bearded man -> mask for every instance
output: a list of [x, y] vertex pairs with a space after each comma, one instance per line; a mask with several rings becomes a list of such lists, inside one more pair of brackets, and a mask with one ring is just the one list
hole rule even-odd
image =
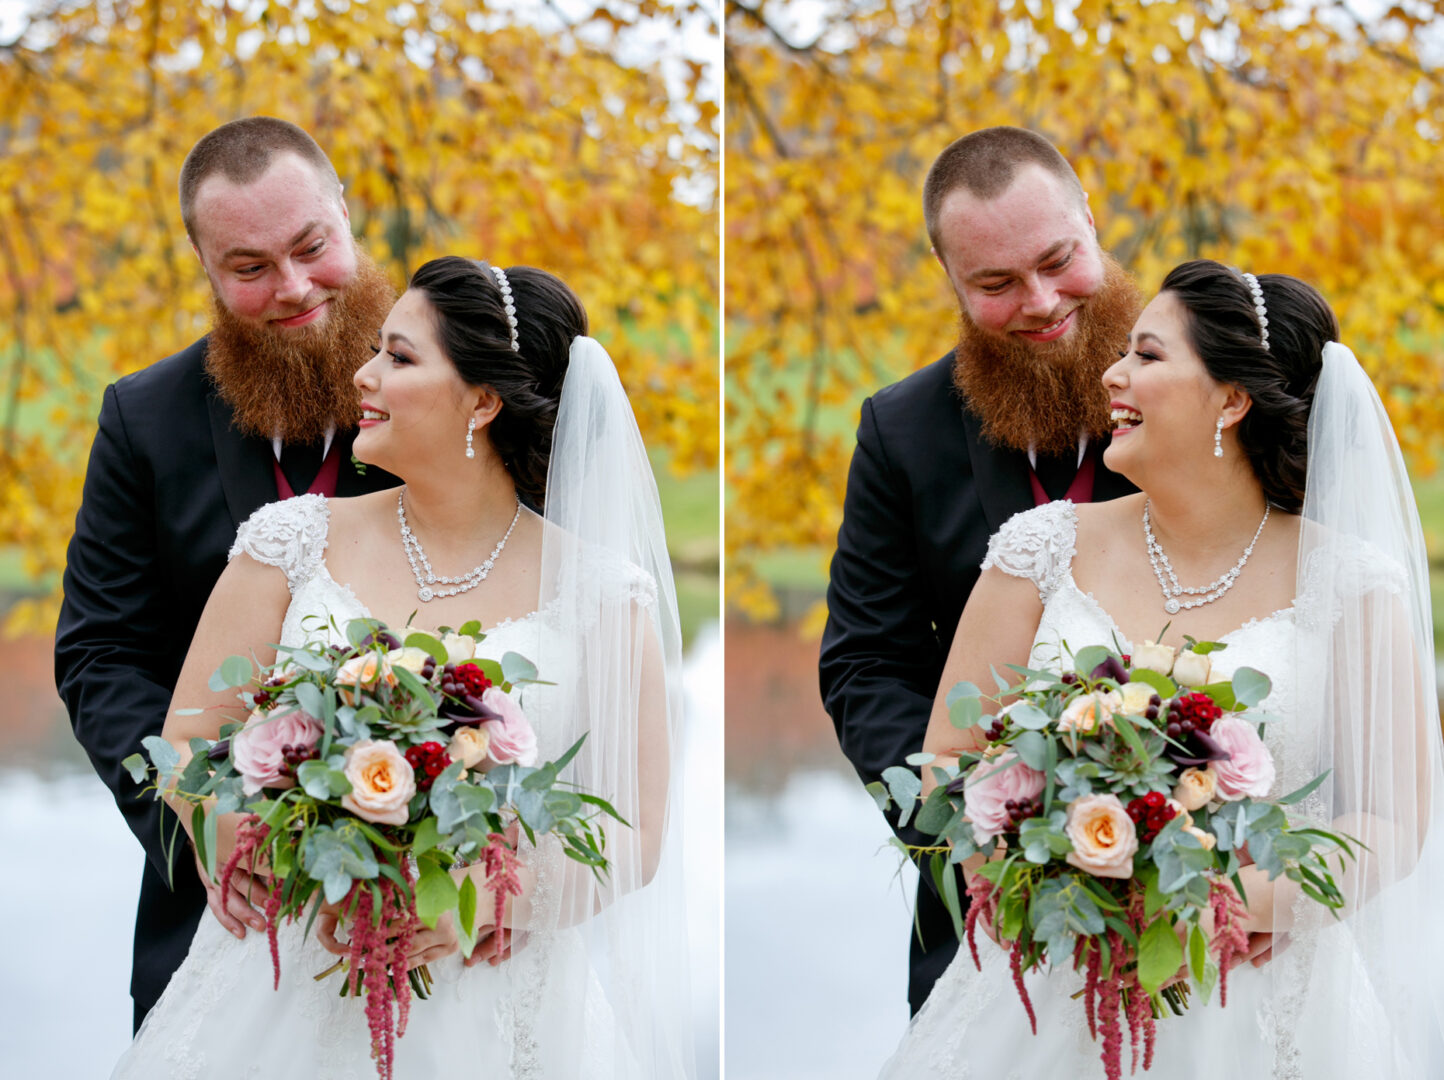
[[189, 238], [213, 289], [215, 321], [209, 334], [183, 350], [113, 383], [105, 392], [64, 577], [64, 601], [56, 634], [56, 678], [77, 736], [147, 854], [136, 925], [131, 991], [137, 1028], [183, 959], [206, 905], [238, 936], [265, 925], [246, 902], [252, 882], [243, 877], [224, 898], [191, 868], [185, 851], [177, 851], [172, 892], [167, 867], [160, 804], [140, 794], [119, 762], [161, 731], [180, 669], [205, 603], [224, 566], [239, 524], [265, 503], [305, 492], [347, 496], [393, 485], [396, 479], [374, 468], [361, 474], [352, 463], [351, 446], [360, 412], [352, 375], [368, 358], [396, 294], [384, 274], [354, 243], [340, 182], [330, 160], [304, 130], [280, 120], [255, 116], [227, 124], [201, 138], [186, 159], [180, 178], [181, 213]]
[[[977, 580], [989, 537], [1012, 515], [1054, 499], [1108, 499], [1135, 490], [1101, 463], [1110, 410], [1100, 375], [1119, 356], [1142, 302], [1130, 277], [1099, 247], [1086, 196], [1074, 171], [1046, 138], [1018, 128], [998, 127], [972, 133], [951, 144], [932, 165], [924, 187], [924, 215], [935, 254], [958, 298], [961, 328], [952, 352], [864, 401], [828, 592], [828, 617], [820, 657], [820, 688], [843, 750], [865, 783], [920, 749], [959, 616]], [[927, 873], [922, 875], [910, 956], [909, 1003], [915, 1014], [958, 948], [951, 921]], [[915, 845], [931, 839], [893, 822], [900, 838]]]

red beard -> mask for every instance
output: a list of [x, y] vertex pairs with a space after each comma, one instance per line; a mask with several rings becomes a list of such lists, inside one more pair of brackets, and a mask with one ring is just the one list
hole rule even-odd
[[319, 443], [331, 426], [341, 432], [355, 427], [360, 417], [360, 395], [352, 380], [356, 371], [371, 357], [377, 334], [396, 298], [395, 290], [379, 265], [358, 249], [356, 275], [332, 301], [327, 317], [317, 324], [282, 332], [242, 321], [215, 299], [213, 325], [208, 339], [206, 369], [223, 399], [233, 408], [235, 426], [244, 432], [293, 444]]
[[986, 334], [962, 311], [952, 379], [973, 413], [981, 419], [984, 437], [996, 445], [1022, 450], [1032, 447], [1044, 455], [1075, 450], [1081, 433], [1096, 441], [1111, 430], [1109, 397], [1101, 381], [1102, 373], [1116, 361], [1142, 308], [1142, 297], [1134, 281], [1108, 253], [1102, 252], [1105, 277], [1100, 289], [1078, 307], [1075, 331], [1056, 342], [1033, 343]]

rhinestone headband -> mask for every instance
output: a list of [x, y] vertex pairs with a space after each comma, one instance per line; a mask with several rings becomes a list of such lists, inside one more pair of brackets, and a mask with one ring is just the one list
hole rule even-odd
[[478, 261], [478, 265], [490, 271], [495, 279], [502, 297], [505, 315], [509, 330], [510, 348], [515, 353], [519, 353], [518, 325], [515, 306], [511, 287], [504, 271], [483, 261]]
[[1261, 337], [1261, 343], [1265, 350], [1270, 350], [1269, 341], [1268, 322], [1262, 289], [1256, 277], [1252, 273], [1242, 272], [1241, 275], [1251, 294], [1252, 302], [1260, 325]]

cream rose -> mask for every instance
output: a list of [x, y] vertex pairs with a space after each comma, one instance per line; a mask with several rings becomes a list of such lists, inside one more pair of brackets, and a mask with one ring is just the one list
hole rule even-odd
[[391, 667], [400, 667], [419, 675], [429, 655], [425, 650], [418, 647], [406, 647], [399, 649], [392, 650], [386, 654], [386, 660]]
[[1074, 848], [1065, 856], [1068, 863], [1095, 876], [1122, 879], [1131, 878], [1133, 871], [1133, 857], [1139, 846], [1135, 826], [1116, 794], [1082, 796], [1069, 805], [1065, 831]]
[[1217, 785], [1217, 776], [1212, 767], [1208, 766], [1202, 769], [1195, 767], [1187, 768], [1180, 774], [1172, 796], [1188, 811], [1201, 809], [1216, 797]]
[[1101, 724], [1112, 727], [1112, 712], [1121, 711], [1123, 700], [1117, 692], [1111, 690], [1081, 695], [1073, 700], [1064, 710], [1058, 721], [1057, 729], [1061, 732], [1077, 732], [1085, 735], [1093, 733]]
[[1208, 655], [1187, 651], [1179, 653], [1174, 663], [1172, 677], [1180, 686], [1197, 687], [1207, 685], [1211, 672], [1211, 663]]
[[1205, 850], [1213, 850], [1216, 844], [1216, 839], [1214, 835], [1190, 825], [1183, 827], [1183, 831], [1193, 836], [1198, 840]]
[[441, 643], [447, 654], [448, 662], [455, 664], [474, 659], [475, 655], [476, 643], [475, 639], [468, 635], [462, 635], [455, 633], [447, 633], [441, 637]]
[[461, 761], [465, 769], [471, 769], [486, 758], [490, 745], [490, 737], [486, 731], [477, 727], [460, 727], [453, 735], [446, 752], [454, 760]]
[[1139, 682], [1129, 682], [1122, 687], [1122, 703], [1119, 711], [1126, 715], [1136, 717], [1143, 716], [1150, 706], [1152, 698], [1156, 692], [1154, 688], [1147, 683]]
[[1146, 641], [1136, 647], [1131, 654], [1131, 669], [1136, 670], [1144, 669], [1154, 671], [1161, 675], [1168, 676], [1173, 668], [1175, 657], [1175, 648], [1157, 642]]
[[416, 791], [414, 772], [411, 765], [392, 742], [362, 740], [348, 749], [345, 756], [344, 773], [354, 789], [342, 797], [342, 806], [362, 819], [378, 824], [405, 825], [409, 816], [408, 804]]

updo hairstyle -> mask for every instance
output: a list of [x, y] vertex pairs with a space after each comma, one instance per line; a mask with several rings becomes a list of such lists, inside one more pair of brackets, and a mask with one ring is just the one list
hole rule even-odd
[[1340, 338], [1337, 318], [1317, 290], [1296, 278], [1280, 274], [1257, 275], [1266, 309], [1269, 348], [1262, 344], [1261, 327], [1249, 287], [1240, 274], [1213, 260], [1192, 260], [1171, 270], [1160, 290], [1174, 294], [1185, 310], [1185, 327], [1192, 346], [1214, 381], [1238, 386], [1250, 395], [1252, 406], [1236, 428], [1237, 439], [1263, 489], [1266, 500], [1283, 511], [1297, 514], [1302, 508], [1307, 468], [1307, 425], [1322, 360], [1323, 345]]
[[499, 284], [491, 270], [475, 261], [449, 255], [424, 264], [412, 276], [409, 287], [424, 294], [434, 309], [439, 343], [467, 385], [491, 387], [501, 399], [502, 408], [485, 432], [524, 500], [535, 509], [541, 510], [559, 398], [573, 339], [588, 332], [588, 317], [580, 301], [560, 279], [544, 270], [523, 266], [502, 268], [510, 285], [517, 323], [518, 351], [513, 351]]

